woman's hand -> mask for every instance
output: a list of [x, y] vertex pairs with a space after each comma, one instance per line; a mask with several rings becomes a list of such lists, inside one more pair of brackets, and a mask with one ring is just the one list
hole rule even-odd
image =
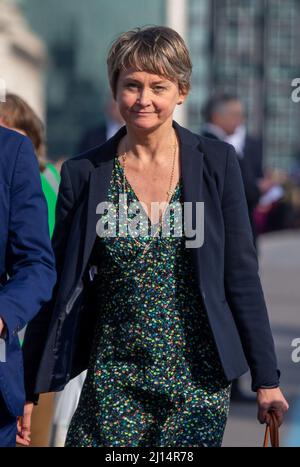
[[24, 412], [22, 417], [18, 417], [17, 426], [17, 432], [16, 443], [23, 446], [28, 446], [30, 445], [31, 437], [30, 439], [31, 431], [31, 418], [34, 405], [32, 402], [26, 402], [24, 408]]
[[269, 412], [273, 411], [278, 421], [278, 425], [281, 426], [285, 413], [289, 410], [289, 405], [281, 392], [280, 388], [270, 389], [266, 389], [260, 388], [257, 392], [258, 414], [258, 419], [261, 424], [270, 424], [270, 416]]

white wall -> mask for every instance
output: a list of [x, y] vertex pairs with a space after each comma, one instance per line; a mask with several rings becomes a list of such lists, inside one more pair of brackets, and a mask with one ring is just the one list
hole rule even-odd
[[[166, 0], [166, 21], [167, 25], [178, 32], [182, 36], [185, 41], [187, 41], [188, 15], [188, 0]], [[180, 125], [187, 126], [187, 112], [188, 110], [186, 102], [183, 106], [178, 106], [176, 110], [174, 118]]]
[[44, 77], [46, 61], [46, 55], [43, 43], [30, 31], [19, 10], [16, 6], [11, 5], [2, 0], [0, 0], [0, 78], [5, 84], [6, 90], [19, 95], [25, 99], [32, 107], [40, 117], [44, 119], [45, 113], [45, 88]]

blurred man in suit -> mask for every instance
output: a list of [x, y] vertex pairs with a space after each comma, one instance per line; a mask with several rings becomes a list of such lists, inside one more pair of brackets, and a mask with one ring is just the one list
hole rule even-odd
[[87, 151], [92, 148], [100, 145], [104, 143], [109, 139], [124, 125], [124, 121], [119, 111], [115, 101], [112, 100], [107, 103], [106, 108], [106, 113], [105, 122], [97, 127], [91, 129], [85, 132], [79, 144], [78, 151], [80, 153]]
[[263, 145], [261, 139], [250, 136], [247, 132], [245, 124], [245, 114], [244, 107], [239, 98], [234, 95], [228, 94], [223, 94], [214, 96], [208, 100], [202, 111], [203, 118], [205, 123], [202, 129], [202, 135], [207, 137], [224, 141], [230, 143], [235, 147], [239, 160], [246, 196], [255, 245], [256, 243], [257, 235], [253, 218], [253, 212], [259, 201], [260, 197], [268, 191], [272, 187], [273, 183], [270, 179], [264, 177], [263, 164]]

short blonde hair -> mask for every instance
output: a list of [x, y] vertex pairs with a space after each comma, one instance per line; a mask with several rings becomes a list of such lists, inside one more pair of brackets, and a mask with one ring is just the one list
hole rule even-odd
[[188, 93], [191, 87], [191, 83], [192, 65], [188, 49], [182, 37], [174, 30], [170, 28], [161, 26], [137, 28], [122, 34], [115, 40], [110, 49], [107, 60], [108, 73], [110, 85], [115, 99], [118, 80], [121, 71], [132, 68], [138, 71], [143, 71], [162, 76], [178, 84], [179, 90], [184, 93]]

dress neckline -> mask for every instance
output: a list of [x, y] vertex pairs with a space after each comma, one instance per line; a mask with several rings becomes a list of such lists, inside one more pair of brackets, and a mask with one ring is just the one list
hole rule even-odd
[[[125, 182], [127, 185], [129, 190], [132, 194], [138, 203], [140, 203], [142, 209], [149, 222], [151, 227], [156, 227], [159, 223], [154, 224], [149, 217], [148, 214], [144, 208], [142, 203], [139, 199], [131, 185], [127, 179], [126, 174], [125, 176]], [[178, 181], [174, 189], [170, 200], [168, 204], [168, 206], [164, 213], [166, 213], [169, 207], [172, 203], [175, 196], [181, 184], [182, 178], [182, 176], [180, 176]], [[118, 156], [116, 156], [116, 162], [120, 171], [120, 172], [122, 179], [122, 188], [123, 186], [123, 176], [124, 170], [118, 158]]]

